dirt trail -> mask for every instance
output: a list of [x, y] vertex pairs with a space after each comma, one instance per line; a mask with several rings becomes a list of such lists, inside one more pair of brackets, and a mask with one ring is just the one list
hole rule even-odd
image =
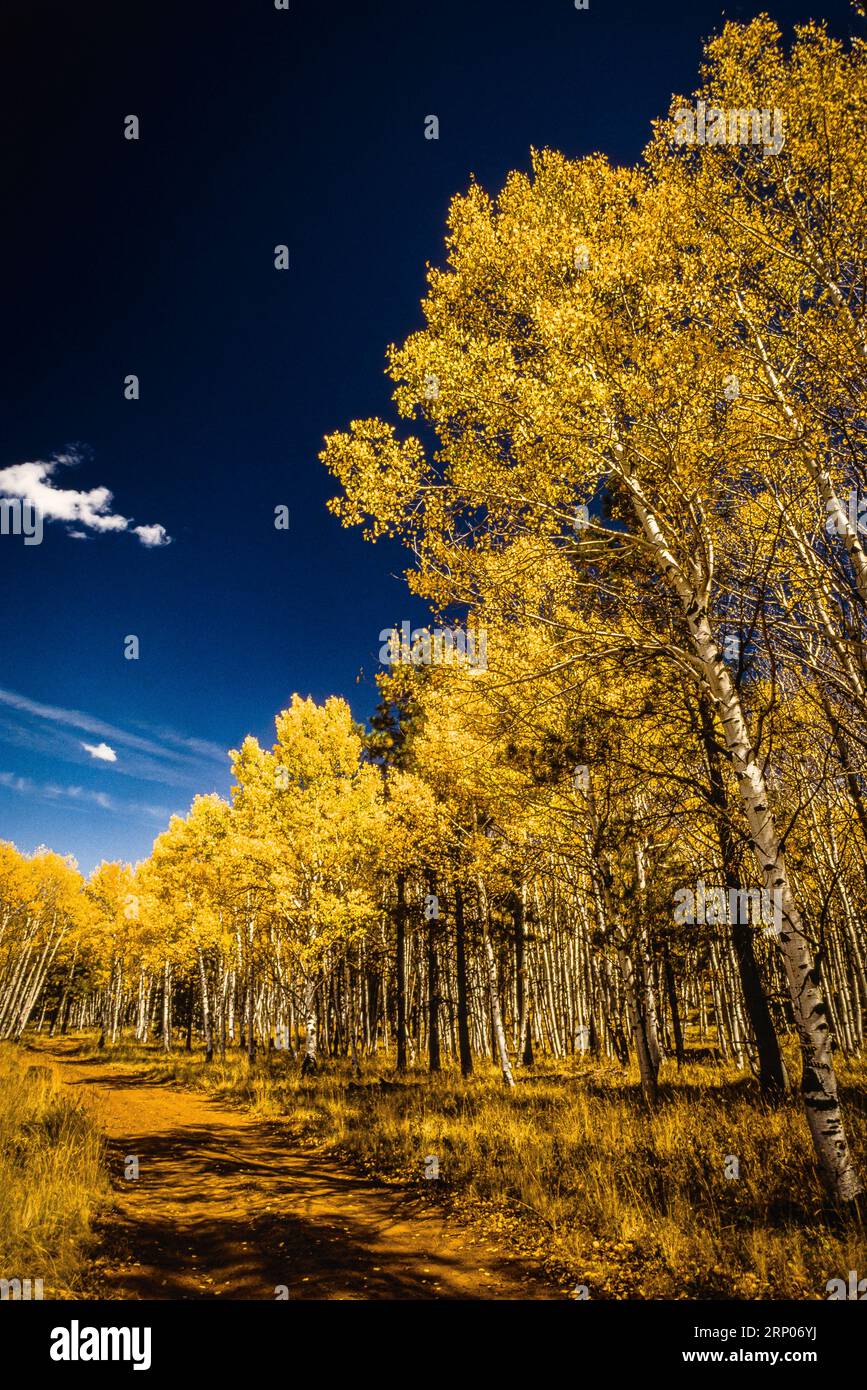
[[[397, 1189], [377, 1186], [322, 1153], [301, 1148], [282, 1126], [261, 1122], [214, 1099], [150, 1080], [144, 1070], [132, 1074], [119, 1063], [76, 1060], [72, 1042], [38, 1043], [40, 1056], [57, 1068], [65, 1084], [83, 1092], [107, 1137], [116, 1206], [100, 1227], [101, 1249], [93, 1268], [94, 1296], [123, 1299], [274, 1299], [276, 1286], [287, 1285], [290, 1299], [542, 1299], [559, 1297], [539, 1271], [494, 1249], [488, 1241]], [[141, 1176], [132, 1182], [123, 1178], [125, 1156], [138, 1155]]]

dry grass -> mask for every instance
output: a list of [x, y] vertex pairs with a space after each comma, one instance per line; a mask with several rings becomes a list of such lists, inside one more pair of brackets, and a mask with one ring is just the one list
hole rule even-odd
[[[250, 1069], [242, 1055], [207, 1069], [201, 1059], [146, 1050], [155, 1073], [185, 1085], [206, 1088], [269, 1118], [284, 1118], [296, 1134], [326, 1143], [385, 1181], [408, 1181], [486, 1226], [490, 1233], [542, 1258], [567, 1293], [584, 1284], [591, 1298], [825, 1298], [827, 1279], [867, 1270], [867, 1231], [842, 1229], [825, 1206], [805, 1122], [796, 1097], [773, 1109], [763, 1104], [753, 1082], [733, 1069], [702, 1061], [664, 1066], [661, 1104], [652, 1116], [642, 1106], [635, 1075], [618, 1067], [587, 1063], [539, 1065], [509, 1095], [488, 1065], [469, 1084], [449, 1070], [433, 1081], [421, 1070], [392, 1086], [390, 1064], [383, 1058], [358, 1083], [344, 1063], [328, 1060], [317, 1078], [302, 1081], [291, 1058], [276, 1053]], [[839, 1062], [839, 1070], [854, 1151], [867, 1169], [866, 1064]], [[111, 1054], [141, 1064], [143, 1049], [126, 1045]], [[425, 1158], [434, 1155], [439, 1161], [440, 1181], [425, 1180]]]
[[0, 1278], [42, 1279], [45, 1299], [73, 1297], [80, 1289], [83, 1248], [89, 1234], [92, 1211], [107, 1189], [100, 1136], [79, 1103], [68, 1096], [50, 1068], [30, 1065], [36, 1059], [9, 1044], [0, 1044]]

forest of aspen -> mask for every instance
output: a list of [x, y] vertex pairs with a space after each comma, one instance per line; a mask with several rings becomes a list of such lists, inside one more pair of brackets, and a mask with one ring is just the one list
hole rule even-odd
[[[867, 72], [864, 41], [838, 42], [816, 23], [784, 41], [772, 19], [726, 25], [707, 45], [696, 92], [673, 96], [636, 168], [541, 149], [495, 193], [473, 183], [451, 203], [441, 266], [428, 269], [419, 330], [388, 349], [392, 418], [334, 421], [322, 451], [340, 523], [405, 547], [408, 590], [431, 618], [391, 644], [362, 725], [345, 698], [292, 698], [276, 716], [272, 747], [249, 737], [229, 752], [231, 795], [201, 795], [160, 833], [144, 863], [104, 862], [86, 879], [68, 856], [0, 843], [0, 1084], [21, 1091], [21, 1058], [61, 1039], [89, 1058], [108, 1058], [287, 1123], [364, 1174], [407, 1189], [536, 1261], [561, 1297], [823, 1299], [852, 1269], [867, 1275], [867, 928]], [[78, 1290], [95, 1212], [108, 1200], [98, 1143], [51, 1092], [38, 1125], [8, 1109], [0, 1126], [1, 1262], [53, 1268], [60, 1289]], [[754, 139], [683, 140], [679, 110], [780, 113], [785, 139], [779, 152]], [[13, 1175], [25, 1142], [44, 1145], [45, 1202]]]

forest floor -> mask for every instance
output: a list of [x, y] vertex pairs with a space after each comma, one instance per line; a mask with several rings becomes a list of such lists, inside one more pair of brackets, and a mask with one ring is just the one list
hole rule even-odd
[[[601, 1058], [537, 1059], [508, 1091], [491, 1061], [481, 1057], [467, 1080], [451, 1062], [433, 1077], [421, 1061], [399, 1076], [388, 1053], [364, 1058], [360, 1076], [345, 1057], [324, 1057], [315, 1075], [302, 1077], [296, 1057], [279, 1050], [261, 1052], [252, 1065], [237, 1046], [207, 1064], [201, 1048], [169, 1050], [125, 1038], [101, 1052], [94, 1032], [52, 1040], [30, 1033], [22, 1047], [0, 1044], [0, 1273], [46, 1273], [47, 1297], [387, 1299], [823, 1299], [832, 1279], [865, 1268], [867, 1229], [844, 1224], [825, 1199], [798, 1093], [769, 1106], [753, 1079], [696, 1042], [682, 1066], [664, 1062], [657, 1108], [644, 1106], [636, 1070]], [[863, 1060], [837, 1057], [840, 1087], [854, 1154], [867, 1156], [867, 1069]], [[140, 1177], [123, 1176], [130, 1155], [139, 1158]], [[795, 1043], [787, 1038], [787, 1066], [796, 1075]]]
[[[564, 1297], [535, 1262], [498, 1248], [484, 1234], [402, 1189], [378, 1184], [347, 1167], [317, 1145], [294, 1137], [283, 1123], [259, 1120], [226, 1101], [166, 1084], [145, 1064], [134, 1068], [105, 1056], [82, 1058], [75, 1039], [31, 1039], [28, 1045], [84, 1103], [105, 1136], [113, 1198], [93, 1227], [97, 1245], [84, 1279], [89, 1296], [113, 1299], [274, 1299], [281, 1285], [290, 1299], [540, 1299]], [[130, 1155], [138, 1158], [139, 1178], [124, 1177]]]

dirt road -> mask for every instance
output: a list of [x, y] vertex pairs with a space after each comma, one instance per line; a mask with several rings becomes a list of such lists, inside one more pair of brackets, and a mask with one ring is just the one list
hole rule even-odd
[[[278, 1286], [286, 1286], [289, 1299], [544, 1299], [561, 1297], [540, 1273], [398, 1189], [377, 1186], [323, 1153], [301, 1147], [282, 1126], [261, 1122], [217, 1100], [149, 1080], [145, 1070], [134, 1073], [109, 1061], [77, 1061], [69, 1042], [38, 1043], [41, 1059], [57, 1068], [65, 1084], [81, 1092], [107, 1136], [115, 1206], [99, 1227], [101, 1247], [93, 1267], [94, 1296], [123, 1299], [275, 1299]], [[130, 1155], [139, 1157], [140, 1178], [126, 1181], [123, 1166]]]

